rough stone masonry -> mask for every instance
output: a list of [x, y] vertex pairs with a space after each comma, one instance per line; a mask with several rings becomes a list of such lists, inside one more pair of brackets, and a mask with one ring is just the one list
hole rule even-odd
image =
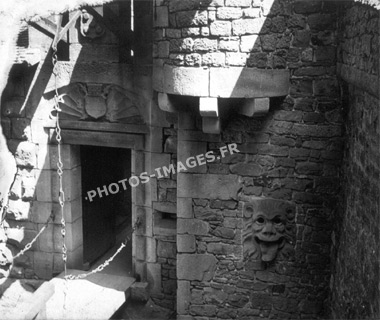
[[[132, 65], [127, 67], [118, 60], [115, 40], [108, 49], [93, 42], [86, 58], [94, 64], [101, 58], [114, 74], [95, 72], [96, 80], [83, 77], [82, 82], [131, 84], [130, 69], [137, 70], [142, 60], [147, 71], [137, 82], [150, 102], [143, 107], [147, 129], [142, 144], [133, 150], [135, 170], [142, 172], [212, 151], [216, 154], [226, 144], [235, 143], [240, 152], [162, 179], [153, 180], [149, 186], [136, 190], [133, 214], [142, 218], [143, 226], [134, 237], [134, 275], [149, 283], [149, 294], [155, 303], [176, 310], [179, 319], [254, 319], [258, 318], [297, 319], [379, 317], [379, 289], [373, 284], [378, 283], [379, 139], [380, 134], [378, 117], [379, 89], [379, 11], [371, 1], [283, 0], [163, 0], [135, 5], [135, 20], [146, 24], [136, 24], [135, 55]], [[5, 189], [13, 182], [7, 214], [8, 234], [0, 236], [0, 242], [16, 252], [35, 235], [51, 211], [57, 209], [57, 201], [50, 195], [55, 186], [54, 161], [42, 162], [40, 152], [48, 149], [48, 156], [56, 157], [56, 146], [38, 139], [45, 136], [41, 127], [31, 125], [33, 117], [44, 115], [46, 105], [37, 103], [35, 115], [12, 107], [10, 114], [5, 107], [26, 99], [25, 84], [32, 70], [24, 74], [17, 68], [8, 81], [6, 101], [2, 101], [2, 127], [6, 141], [0, 140], [1, 162], [16, 164], [9, 169]], [[288, 72], [289, 87], [285, 95], [270, 98], [269, 110], [260, 117], [249, 117], [237, 112], [252, 90], [247, 84], [250, 78], [215, 77], [210, 83], [211, 74], [226, 75], [232, 69], [255, 75], [275, 70]], [[37, 277], [49, 279], [62, 268], [59, 252], [59, 220], [50, 225], [49, 233], [9, 270], [16, 277]], [[80, 212], [78, 173], [80, 169], [77, 147], [67, 144], [65, 148], [65, 165], [70, 175], [68, 211]], [[204, 117], [199, 111], [199, 98], [218, 98], [221, 134], [203, 133]], [[157, 107], [157, 93], [167, 93], [177, 113], [165, 113]], [[222, 98], [210, 88], [231, 88]], [[77, 60], [78, 54], [71, 56], [71, 63], [83, 67], [85, 63]], [[107, 123], [115, 131], [120, 130], [120, 123]], [[77, 52], [78, 43], [71, 43], [72, 52]], [[6, 142], [12, 154], [2, 151]], [[74, 241], [81, 232], [77, 223]]]

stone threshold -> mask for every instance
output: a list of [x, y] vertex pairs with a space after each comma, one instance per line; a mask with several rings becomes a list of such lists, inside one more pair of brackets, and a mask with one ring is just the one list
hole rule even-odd
[[[72, 320], [79, 319], [109, 319], [125, 302], [130, 297], [132, 284], [135, 283], [135, 279], [131, 277], [121, 276], [99, 273], [90, 275], [86, 278], [82, 279], [67, 281], [64, 280], [64, 272], [49, 281], [54, 285], [55, 291], [53, 295], [46, 303], [46, 318], [51, 320], [58, 319], [68, 319]], [[78, 270], [68, 269], [67, 274], [77, 275], [83, 273], [83, 270]]]

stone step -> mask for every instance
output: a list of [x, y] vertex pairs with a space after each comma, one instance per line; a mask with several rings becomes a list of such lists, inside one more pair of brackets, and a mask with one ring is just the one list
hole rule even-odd
[[[46, 318], [51, 320], [56, 319], [68, 319], [72, 320], [79, 319], [109, 319], [120, 307], [130, 295], [130, 290], [131, 286], [135, 281], [133, 277], [118, 276], [106, 274], [94, 274], [82, 279], [65, 281], [63, 272], [60, 275], [49, 281], [55, 286], [55, 293], [46, 304]], [[74, 270], [68, 269], [67, 274], [77, 275], [84, 272], [80, 270]]]

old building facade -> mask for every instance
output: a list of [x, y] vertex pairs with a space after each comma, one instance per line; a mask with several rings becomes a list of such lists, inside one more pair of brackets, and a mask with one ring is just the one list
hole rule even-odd
[[[50, 279], [63, 271], [62, 211], [65, 222], [65, 242], [68, 268], [85, 270], [128, 233], [129, 228], [139, 222], [129, 244], [131, 276], [148, 285], [149, 295], [156, 304], [175, 310], [179, 319], [329, 318], [362, 318], [379, 316], [379, 266], [378, 262], [379, 196], [379, 11], [373, 3], [313, 0], [156, 0], [152, 1], [115, 1], [95, 7], [85, 7], [24, 24], [17, 42], [18, 53], [1, 100], [1, 126], [17, 168], [9, 193], [0, 239], [7, 262], [3, 273], [14, 277]], [[45, 227], [30, 250], [12, 262], [12, 258]], [[66, 26], [56, 52], [52, 48], [56, 27]], [[57, 142], [57, 107], [62, 140]], [[59, 158], [62, 162], [62, 181], [59, 177]], [[61, 206], [60, 180], [65, 200]]]

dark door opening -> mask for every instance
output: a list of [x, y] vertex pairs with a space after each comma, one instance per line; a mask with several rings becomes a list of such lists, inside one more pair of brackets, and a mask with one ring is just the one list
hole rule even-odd
[[[131, 150], [127, 149], [92, 146], [81, 146], [80, 154], [81, 158], [82, 176], [82, 199], [83, 221], [83, 259], [85, 266], [89, 266], [93, 264], [108, 251], [114, 246], [119, 244], [123, 240], [124, 235], [131, 225], [132, 220], [131, 190], [128, 184], [125, 191], [123, 185], [117, 181], [128, 179], [131, 175]], [[124, 254], [128, 255], [125, 259], [124, 264], [127, 263], [127, 268], [131, 269], [132, 259], [132, 245], [130, 240], [124, 250]], [[115, 183], [119, 185], [119, 192], [112, 194], [109, 190], [109, 185]], [[96, 195], [89, 202], [88, 192], [95, 189]], [[115, 186], [111, 190], [115, 192]]]

